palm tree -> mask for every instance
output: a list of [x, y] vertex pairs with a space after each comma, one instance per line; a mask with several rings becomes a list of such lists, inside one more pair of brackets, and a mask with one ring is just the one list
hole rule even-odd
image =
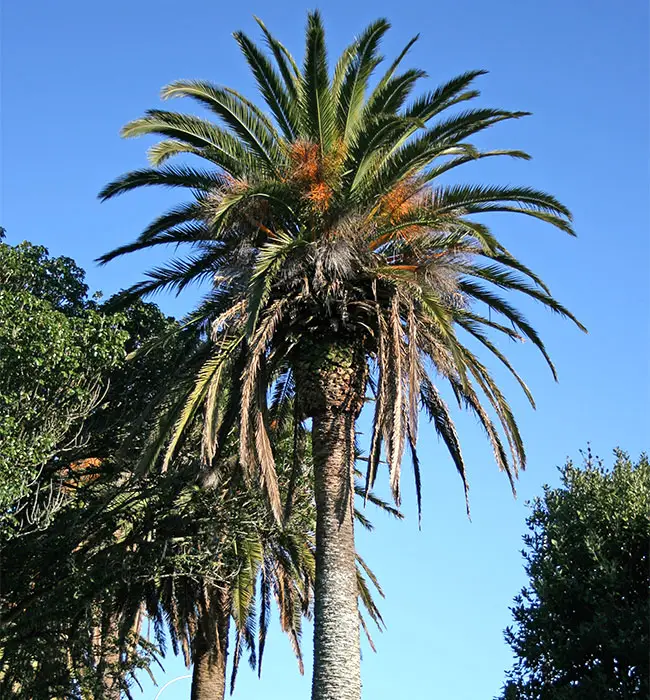
[[[152, 167], [128, 173], [105, 187], [102, 199], [150, 185], [190, 189], [193, 199], [161, 215], [134, 241], [101, 257], [104, 263], [120, 255], [164, 244], [185, 245], [192, 252], [152, 271], [123, 295], [124, 300], [168, 289], [180, 291], [193, 281], [208, 281], [212, 288], [189, 322], [210, 330], [212, 346], [184, 403], [175, 409], [166, 456], [167, 461], [200, 406], [205, 406], [208, 439], [218, 453], [219, 438], [239, 419], [240, 461], [247, 478], [256, 473], [278, 520], [283, 519], [271, 438], [269, 396], [292, 395], [295, 426], [311, 418], [317, 520], [313, 699], [359, 700], [360, 694], [359, 632], [352, 498], [355, 426], [369, 387], [374, 393], [374, 418], [366, 474], [367, 489], [374, 484], [383, 448], [395, 501], [400, 500], [400, 465], [408, 446], [415, 470], [419, 506], [419, 464], [416, 449], [419, 408], [423, 408], [446, 445], [467, 490], [459, 438], [439, 387], [446, 382], [460, 405], [476, 415], [491, 444], [497, 464], [513, 481], [527, 457], [513, 412], [487, 367], [467, 345], [467, 338], [476, 340], [514, 375], [533, 406], [533, 396], [490, 334], [533, 342], [556, 374], [541, 337], [518, 309], [498, 291], [519, 292], [581, 325], [551, 294], [540, 278], [502, 245], [480, 215], [498, 211], [522, 214], [573, 234], [569, 210], [549, 194], [524, 186], [444, 184], [459, 166], [490, 157], [529, 158], [519, 150], [479, 150], [468, 139], [490, 127], [527, 113], [480, 107], [447, 114], [448, 109], [464, 105], [480, 94], [471, 85], [484, 71], [471, 71], [408, 101], [425, 72], [399, 68], [414, 38], [381, 75], [373, 78], [380, 61], [378, 47], [390, 24], [384, 19], [374, 22], [343, 52], [330, 73], [320, 14], [309, 13], [302, 67], [258, 19], [269, 54], [240, 32], [234, 34], [262, 95], [265, 111], [231, 88], [182, 79], [164, 88], [163, 98], [191, 97], [218, 120], [155, 109], [123, 127], [124, 137], [156, 134], [164, 138], [148, 151]], [[211, 399], [232, 379], [226, 410], [213, 412]], [[207, 167], [167, 163], [175, 156], [198, 156]]]
[[[196, 700], [224, 698], [227, 682], [228, 640], [232, 621], [235, 633], [235, 647], [232, 656], [231, 691], [234, 687], [242, 651], [249, 650], [251, 664], [257, 664], [260, 673], [268, 624], [271, 596], [275, 594], [281, 626], [290, 639], [302, 669], [300, 641], [301, 619], [308, 606], [314, 570], [310, 523], [298, 513], [280, 529], [269, 517], [263, 501], [224, 470], [219, 475], [219, 482], [208, 489], [195, 489], [184, 507], [187, 515], [174, 537], [168, 532], [161, 537], [169, 544], [171, 563], [180, 555], [181, 569], [159, 579], [158, 585], [139, 591], [137, 584], [129, 593], [133, 612], [141, 598], [147, 599], [146, 608], [161, 630], [166, 620], [175, 653], [182, 649], [187, 664], [193, 663], [192, 698]], [[182, 551], [198, 551], [214, 560], [210, 571], [182, 571]], [[261, 583], [259, 615], [256, 611], [256, 590]], [[180, 502], [189, 498], [185, 489], [181, 493]], [[259, 616], [259, 632], [255, 632]]]
[[[281, 527], [276, 527], [264, 517], [264, 507], [239, 484], [233, 491], [224, 485], [209, 502], [219, 501], [219, 510], [225, 504], [231, 515], [229, 528], [219, 527], [220, 550], [219, 557], [221, 580], [216, 582], [187, 576], [167, 577], [153, 604], [146, 605], [155, 619], [168, 621], [175, 652], [182, 648], [187, 664], [193, 663], [192, 700], [214, 700], [224, 697], [227, 683], [228, 639], [232, 621], [235, 631], [230, 687], [233, 692], [242, 652], [248, 650], [250, 663], [261, 674], [272, 600], [277, 604], [281, 628], [289, 638], [298, 662], [300, 673], [304, 672], [301, 645], [302, 616], [310, 617], [314, 580], [314, 548], [313, 539], [314, 511], [312, 501], [306, 493], [290, 520]], [[381, 596], [382, 592], [376, 579], [361, 557], [357, 555], [360, 604], [380, 629], [383, 621], [370, 592], [368, 577]], [[378, 498], [372, 497], [379, 506], [397, 517], [401, 516]], [[299, 494], [312, 489], [309, 479], [302, 482]], [[361, 614], [359, 618], [374, 649], [364, 618]], [[249, 527], [242, 527], [242, 512], [246, 513]], [[200, 518], [207, 523], [214, 506]], [[366, 527], [372, 527], [361, 513], [356, 513]]]

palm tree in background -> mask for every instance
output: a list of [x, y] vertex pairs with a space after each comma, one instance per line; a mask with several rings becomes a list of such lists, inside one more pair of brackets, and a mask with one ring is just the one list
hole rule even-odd
[[[119, 661], [142, 634], [144, 621], [153, 622], [159, 647], [165, 649], [164, 629], [168, 630], [175, 654], [182, 652], [187, 666], [193, 665], [191, 699], [212, 700], [225, 697], [229, 655], [231, 659], [230, 690], [232, 694], [242, 655], [248, 652], [249, 662], [261, 675], [272, 601], [276, 602], [281, 629], [289, 637], [301, 674], [304, 670], [301, 645], [302, 618], [310, 618], [315, 574], [314, 549], [315, 514], [311, 466], [308, 449], [298, 472], [292, 467], [294, 431], [284, 425], [284, 435], [274, 435], [280, 493], [286, 494], [292, 477], [293, 504], [280, 524], [274, 519], [259, 488], [243, 483], [236, 467], [237, 440], [231, 438], [210, 472], [197, 471], [199, 436], [196, 429], [188, 431], [168, 473], [142, 483], [136, 480], [115, 494], [116, 501], [129, 504], [121, 517], [132, 525], [117, 529], [118, 553], [132, 552], [138, 564], [112, 583], [113, 593], [103, 603], [103, 612], [114, 620], [113, 639], [104, 640], [117, 660], [105, 672], [106, 687], [117, 692], [126, 679], [119, 677]], [[357, 554], [357, 574], [360, 606], [381, 630], [383, 621], [370, 588], [384, 596], [377, 580], [362, 558]], [[401, 519], [400, 512], [371, 493], [369, 499], [387, 513]], [[362, 525], [372, 530], [372, 525], [358, 509], [355, 515]], [[359, 619], [374, 649], [364, 616], [360, 612]], [[231, 629], [234, 634], [234, 649], [228, 654]], [[360, 497], [365, 495], [360, 483], [354, 488]]]
[[[159, 566], [154, 577], [134, 578], [124, 590], [124, 600], [119, 607], [125, 631], [132, 625], [142, 607], [159, 632], [167, 627], [175, 654], [182, 651], [186, 664], [193, 665], [191, 697], [195, 700], [224, 698], [227, 686], [228, 643], [230, 632], [234, 626], [234, 649], [231, 654], [231, 687], [233, 691], [242, 654], [248, 650], [250, 663], [261, 671], [272, 598], [277, 602], [281, 627], [290, 639], [301, 669], [302, 657], [300, 641], [302, 616], [308, 613], [314, 575], [313, 528], [306, 511], [296, 511], [291, 519], [280, 527], [268, 515], [266, 504], [252, 488], [243, 488], [232, 471], [221, 469], [217, 482], [206, 488], [182, 489], [169, 512], [174, 514], [172, 527], [154, 533], [152, 540], [158, 551], [164, 543], [168, 565]], [[209, 559], [213, 563], [203, 568], [190, 565], [195, 553], [200, 560]], [[147, 508], [155, 522], [161, 509]], [[174, 478], [182, 477], [182, 472], [175, 472]]]
[[[216, 120], [164, 110], [152, 110], [124, 127], [123, 136], [158, 135], [164, 138], [148, 151], [152, 167], [128, 173], [108, 185], [100, 195], [104, 200], [140, 187], [155, 185], [190, 190], [193, 199], [161, 215], [134, 241], [101, 257], [104, 263], [120, 255], [160, 245], [184, 245], [189, 252], [156, 269], [123, 294], [124, 301], [166, 289], [180, 291], [192, 282], [209, 281], [211, 288], [188, 322], [210, 334], [211, 346], [192, 387], [168, 415], [167, 463], [201, 406], [208, 462], [216, 460], [224, 437], [239, 422], [239, 458], [245, 479], [257, 475], [277, 521], [284, 519], [273, 448], [273, 409], [288, 396], [296, 430], [310, 418], [317, 518], [313, 700], [359, 700], [361, 689], [353, 515], [354, 427], [369, 389], [374, 394], [373, 425], [366, 471], [366, 489], [374, 484], [383, 449], [395, 502], [400, 501], [400, 469], [405, 449], [411, 452], [420, 506], [420, 466], [416, 450], [419, 411], [422, 407], [446, 446], [467, 490], [459, 438], [439, 387], [447, 383], [460, 406], [479, 418], [498, 464], [512, 482], [527, 459], [513, 412], [487, 367], [465, 342], [475, 340], [512, 373], [533, 405], [529, 390], [491, 336], [497, 334], [516, 341], [527, 339], [540, 350], [555, 376], [555, 370], [539, 334], [501, 290], [523, 294], [582, 327], [535, 273], [505, 249], [481, 215], [497, 211], [525, 215], [573, 235], [570, 212], [551, 195], [528, 187], [440, 183], [460, 166], [490, 157], [529, 158], [521, 150], [479, 150], [468, 139], [498, 123], [526, 116], [524, 112], [464, 106], [479, 94], [471, 85], [484, 71], [472, 71], [409, 100], [424, 71], [399, 68], [415, 38], [377, 78], [379, 42], [390, 26], [386, 20], [375, 21], [344, 51], [330, 72], [321, 17], [317, 12], [308, 14], [305, 54], [301, 66], [259, 20], [268, 53], [240, 32], [234, 34], [259, 88], [265, 110], [232, 89], [200, 81], [177, 81], [163, 89], [163, 98], [190, 97], [211, 112]], [[169, 165], [172, 156], [199, 156], [204, 166]], [[227, 391], [226, 408], [217, 410], [213, 397]]]
[[[191, 700], [213, 700], [224, 697], [227, 685], [228, 641], [231, 626], [234, 622], [234, 648], [232, 652], [230, 691], [234, 691], [236, 678], [242, 654], [248, 652], [250, 665], [261, 675], [272, 601], [276, 602], [281, 629], [289, 638], [302, 675], [304, 671], [301, 644], [302, 617], [310, 618], [314, 581], [314, 513], [310, 473], [306, 472], [297, 491], [299, 507], [295, 508], [290, 519], [280, 528], [269, 518], [260, 500], [242, 486], [222, 483], [215, 494], [204, 494], [214, 506], [202, 514], [206, 527], [210, 527], [211, 514], [226, 507], [229, 512], [230, 526], [218, 528], [219, 544], [214, 550], [218, 557], [220, 580], [212, 580], [181, 575], [163, 579], [163, 586], [154, 592], [155, 600], [145, 606], [161, 624], [167, 620], [174, 650], [182, 650], [187, 665], [193, 664]], [[357, 553], [357, 574], [360, 606], [381, 630], [383, 621], [371, 592], [371, 585], [383, 596], [379, 583], [362, 558]], [[398, 518], [402, 515], [373, 495], [374, 503]], [[374, 651], [374, 645], [362, 613], [358, 616]], [[357, 519], [372, 530], [370, 522], [357, 510]], [[363, 487], [357, 486], [359, 496]]]

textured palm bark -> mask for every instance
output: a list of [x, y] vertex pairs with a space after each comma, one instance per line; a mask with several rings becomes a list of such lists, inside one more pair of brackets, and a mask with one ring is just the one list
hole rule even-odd
[[102, 635], [102, 631], [99, 627], [96, 633], [100, 641], [101, 651], [99, 665], [99, 674], [101, 678], [102, 686], [102, 691], [104, 700], [120, 700], [121, 692], [120, 650], [117, 644], [117, 640], [119, 631], [117, 617], [111, 616], [108, 621]]
[[225, 659], [217, 657], [204, 645], [201, 649], [197, 651], [193, 667], [191, 698], [193, 700], [221, 700], [225, 697], [226, 683], [226, 670]]
[[194, 654], [191, 695], [191, 700], [221, 700], [225, 697], [228, 638], [230, 615], [230, 601], [227, 595], [221, 592], [216, 592], [209, 604], [209, 608], [200, 619], [194, 642]]
[[353, 488], [354, 432], [355, 417], [352, 413], [339, 411], [314, 415], [312, 431], [316, 505], [317, 512], [315, 606], [313, 700], [359, 700], [361, 694], [359, 626], [352, 498]]
[[316, 560], [314, 650], [313, 700], [359, 700], [361, 693], [359, 624], [353, 513], [354, 424], [362, 406], [366, 375], [365, 360], [362, 350], [351, 343], [328, 344], [318, 341], [303, 345], [300, 361], [296, 366], [296, 383], [302, 415], [313, 418], [312, 445], [316, 507]]
[[[104, 700], [120, 700], [121, 696], [121, 689], [119, 680], [114, 673], [110, 672], [103, 675], [103, 696]], [[111, 660], [115, 662], [115, 659]]]

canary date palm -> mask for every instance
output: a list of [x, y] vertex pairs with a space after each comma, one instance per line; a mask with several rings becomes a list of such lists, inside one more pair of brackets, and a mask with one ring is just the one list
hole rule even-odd
[[[529, 158], [519, 150], [480, 150], [471, 138], [496, 124], [526, 116], [525, 112], [466, 106], [480, 93], [472, 86], [484, 71], [468, 71], [431, 91], [412, 96], [426, 74], [400, 66], [414, 40], [380, 73], [379, 43], [390, 26], [384, 19], [374, 22], [345, 49], [330, 71], [321, 16], [316, 12], [308, 14], [305, 51], [301, 66], [258, 19], [266, 45], [263, 49], [242, 32], [234, 34], [260, 91], [262, 108], [234, 90], [202, 81], [180, 80], [162, 89], [163, 98], [189, 97], [209, 111], [211, 118], [155, 109], [123, 127], [124, 137], [155, 134], [164, 138], [149, 150], [151, 167], [128, 173], [108, 185], [101, 194], [104, 200], [140, 187], [155, 185], [190, 190], [191, 199], [156, 218], [135, 241], [101, 257], [104, 263], [122, 254], [168, 244], [187, 250], [123, 293], [123, 298], [144, 296], [166, 289], [179, 292], [194, 281], [210, 284], [209, 292], [188, 321], [209, 331], [213, 344], [193, 387], [170, 420], [168, 460], [200, 407], [206, 412], [206, 443], [213, 458], [233, 422], [239, 420], [240, 462], [247, 479], [257, 475], [277, 519], [284, 517], [274, 464], [272, 412], [289, 396], [296, 425], [311, 417], [317, 515], [313, 699], [358, 700], [361, 692], [353, 514], [354, 427], [369, 389], [375, 394], [365, 486], [373, 485], [384, 452], [394, 499], [400, 500], [400, 467], [405, 449], [412, 451], [419, 505], [418, 415], [422, 408], [445, 444], [467, 489], [460, 440], [439, 388], [448, 384], [460, 406], [476, 415], [492, 446], [496, 463], [513, 480], [527, 458], [514, 415], [488, 367], [467, 344], [470, 338], [513, 373], [532, 405], [533, 397], [493, 337], [531, 341], [556, 373], [540, 336], [509, 296], [518, 292], [582, 326], [552, 294], [537, 274], [509, 252], [486, 222], [491, 212], [507, 212], [542, 221], [573, 235], [570, 211], [552, 195], [526, 186], [451, 184], [460, 167], [483, 158]], [[225, 382], [231, 386], [226, 410], [213, 410]]]

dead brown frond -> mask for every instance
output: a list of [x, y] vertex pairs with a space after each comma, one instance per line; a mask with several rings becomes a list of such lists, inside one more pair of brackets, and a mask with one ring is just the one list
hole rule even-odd
[[403, 342], [399, 298], [395, 295], [391, 304], [390, 327], [391, 365], [391, 373], [393, 388], [392, 394], [393, 406], [389, 447], [389, 454], [390, 486], [396, 503], [399, 507], [400, 501], [400, 475], [404, 444], [403, 415], [403, 402], [404, 398], [402, 368], [402, 356]]
[[417, 323], [414, 308], [413, 302], [411, 299], [408, 308], [407, 324], [408, 330], [408, 376], [409, 398], [409, 433], [413, 441], [417, 442], [418, 426], [418, 415], [421, 378], [423, 370], [420, 362], [419, 351], [419, 343]]
[[[258, 464], [260, 468], [260, 477], [263, 487], [268, 495], [274, 516], [281, 521], [281, 506], [274, 460], [264, 419], [265, 399], [264, 392], [259, 388], [263, 386], [261, 374], [267, 346], [283, 316], [289, 300], [282, 299], [275, 302], [262, 320], [250, 343], [249, 361], [242, 376], [243, 383], [242, 388], [240, 415], [240, 459], [245, 475], [249, 476], [253, 467]], [[252, 432], [256, 436], [251, 440]]]
[[293, 583], [292, 578], [284, 567], [276, 564], [273, 591], [279, 608], [281, 628], [289, 637], [295, 655], [297, 659], [300, 673], [304, 675], [304, 667], [300, 642], [300, 597]]

